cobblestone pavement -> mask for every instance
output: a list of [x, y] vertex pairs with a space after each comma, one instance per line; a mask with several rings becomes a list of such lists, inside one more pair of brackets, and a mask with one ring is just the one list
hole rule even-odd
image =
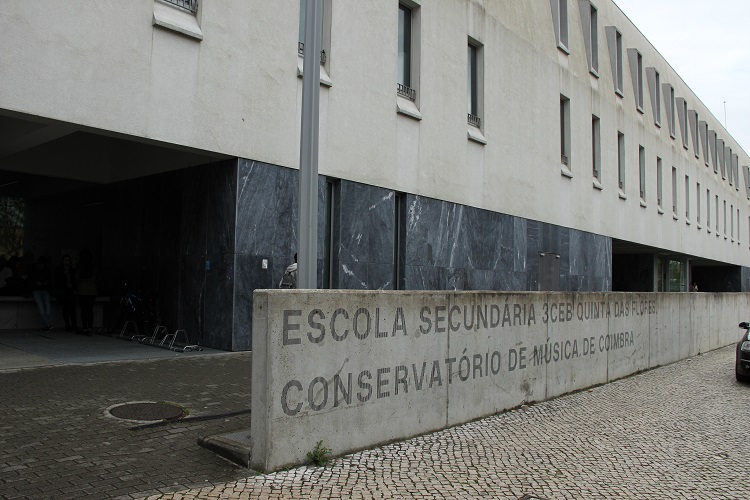
[[[9, 498], [301, 498], [519, 498], [570, 499], [611, 498], [744, 499], [750, 497], [746, 472], [750, 446], [750, 385], [736, 384], [733, 374], [734, 349], [729, 347], [596, 388], [421, 437], [338, 458], [326, 467], [301, 467], [262, 476], [236, 466], [195, 445], [198, 437], [249, 428], [249, 414], [228, 415], [249, 408], [250, 353], [239, 353], [175, 359], [33, 369], [0, 373], [0, 497]], [[137, 400], [168, 401], [185, 406], [193, 417], [208, 417], [135, 430], [134, 425], [104, 416], [105, 409], [113, 404]]]
[[734, 349], [729, 347], [596, 388], [421, 437], [340, 458], [325, 468], [303, 467], [272, 474], [250, 477], [225, 484], [150, 497], [179, 499], [190, 498], [494, 498], [503, 499], [534, 498], [557, 499], [747, 499], [750, 495], [746, 464], [750, 453], [750, 386], [735, 383], [733, 369]]

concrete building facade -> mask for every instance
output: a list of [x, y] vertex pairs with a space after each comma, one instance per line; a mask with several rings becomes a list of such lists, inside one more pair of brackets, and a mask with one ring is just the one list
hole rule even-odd
[[[395, 289], [618, 291], [686, 291], [694, 281], [702, 291], [747, 291], [750, 287], [750, 157], [612, 0], [546, 0], [358, 1], [324, 0], [323, 49], [321, 53], [318, 260], [319, 285], [324, 288]], [[56, 258], [67, 249], [94, 248], [105, 293], [116, 299], [126, 281], [152, 294], [169, 329], [183, 328], [201, 344], [234, 351], [251, 348], [252, 290], [275, 287], [295, 251], [302, 79], [301, 2], [162, 0], [67, 2], [9, 0], [0, 21], [0, 128], [0, 197], [24, 200], [23, 247]]]

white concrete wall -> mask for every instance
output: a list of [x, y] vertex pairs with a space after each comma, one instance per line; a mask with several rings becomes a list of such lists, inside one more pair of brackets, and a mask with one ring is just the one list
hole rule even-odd
[[[679, 123], [673, 140], [668, 132], [666, 103], [662, 94], [661, 127], [655, 126], [645, 68], [656, 67], [662, 83], [671, 85], [740, 158], [740, 173], [750, 158], [669, 65], [611, 0], [598, 0], [599, 76], [588, 73], [579, 0], [568, 0], [569, 55], [557, 48], [549, 0], [514, 2], [493, 0], [419, 1], [420, 35], [418, 102], [421, 121], [396, 112], [397, 3], [367, 0], [332, 2], [330, 44], [326, 69], [332, 86], [321, 85], [320, 173], [327, 175], [488, 209], [727, 263], [750, 266], [748, 203], [742, 172], [739, 189], [705, 166], [702, 148], [698, 159], [693, 154], [692, 135], [687, 150], [682, 145]], [[151, 23], [159, 0], [101, 1], [5, 0], [0, 21], [0, 61], [3, 83], [0, 87], [0, 109], [73, 123], [77, 125], [297, 168], [302, 81], [297, 74], [298, 1], [245, 0], [202, 1], [195, 21], [204, 38], [195, 39]], [[483, 43], [484, 107], [481, 117], [486, 146], [467, 139], [466, 106], [466, 49], [468, 37]], [[711, 202], [711, 228], [707, 227], [706, 189], [741, 212], [735, 239], [720, 234], [713, 231], [717, 215]], [[570, 98], [572, 138], [569, 176], [562, 174], [559, 143], [559, 94]], [[605, 27], [614, 25], [623, 35], [623, 96], [615, 95]], [[590, 159], [591, 114], [601, 117], [602, 191], [593, 187]], [[643, 113], [637, 110], [627, 49], [637, 49], [643, 56], [645, 95]], [[617, 184], [617, 131], [626, 134], [626, 200], [619, 196]], [[639, 199], [638, 145], [646, 147], [647, 193], [644, 208]], [[656, 207], [656, 156], [663, 161], [663, 215]], [[671, 167], [678, 168], [677, 213], [672, 215]], [[684, 175], [690, 175], [691, 216], [685, 217]], [[701, 183], [701, 224], [697, 223], [696, 181]], [[120, 171], [94, 177], [100, 182], [126, 177]]]
[[676, 361], [733, 343], [740, 338], [739, 321], [746, 320], [750, 305], [750, 294], [657, 293], [533, 293], [292, 291], [262, 290], [254, 293], [252, 399], [252, 468], [270, 470], [306, 461], [306, 454], [320, 441], [336, 455], [441, 429], [506, 410], [528, 402], [540, 401]]

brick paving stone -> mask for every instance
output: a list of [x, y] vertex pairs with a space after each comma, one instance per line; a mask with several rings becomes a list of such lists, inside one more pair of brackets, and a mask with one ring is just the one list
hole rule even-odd
[[4, 417], [0, 431], [0, 496], [10, 498], [145, 498], [154, 499], [249, 498], [480, 498], [517, 499], [528, 493], [546, 499], [652, 498], [679, 499], [737, 499], [750, 497], [742, 480], [750, 450], [750, 440], [737, 438], [750, 426], [750, 385], [736, 384], [733, 374], [734, 348], [728, 347], [595, 388], [420, 437], [341, 457], [326, 467], [299, 467], [262, 476], [232, 464], [195, 444], [198, 437], [250, 428], [250, 414], [192, 422], [186, 420], [135, 430], [134, 424], [105, 416], [106, 407], [130, 401], [165, 401], [188, 408], [190, 416], [212, 416], [250, 408], [250, 353], [231, 353], [201, 357], [57, 367], [0, 372], [0, 411]]

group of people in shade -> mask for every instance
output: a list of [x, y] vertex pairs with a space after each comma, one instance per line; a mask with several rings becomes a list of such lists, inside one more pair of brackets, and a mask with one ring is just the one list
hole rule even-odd
[[[74, 267], [71, 255], [65, 254], [61, 257], [59, 265], [53, 271], [49, 265], [46, 255], [34, 259], [32, 254], [28, 253], [22, 258], [13, 258], [6, 260], [0, 256], [0, 294], [4, 295], [33, 296], [39, 312], [43, 330], [51, 331], [53, 327], [51, 316], [51, 298], [53, 294], [60, 305], [66, 330], [91, 334], [93, 326], [93, 309], [97, 293], [97, 281], [93, 255], [89, 249], [80, 250], [78, 265]], [[81, 330], [78, 326], [76, 305], [80, 306]]]

